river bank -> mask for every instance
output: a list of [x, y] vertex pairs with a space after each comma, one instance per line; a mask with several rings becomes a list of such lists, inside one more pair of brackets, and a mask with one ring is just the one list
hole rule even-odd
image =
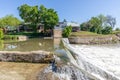
[[72, 44], [107, 44], [116, 43], [120, 42], [120, 37], [117, 33], [117, 35], [115, 34], [105, 35], [99, 34], [88, 32], [80, 31], [82, 32], [73, 32], [68, 39], [70, 40], [68, 41]]

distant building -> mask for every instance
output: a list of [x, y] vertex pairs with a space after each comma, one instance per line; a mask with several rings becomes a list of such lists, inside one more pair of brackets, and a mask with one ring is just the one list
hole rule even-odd
[[72, 27], [72, 31], [75, 32], [79, 31], [80, 29], [80, 24], [79, 24], [75, 22], [71, 22], [63, 21], [64, 22], [60, 22], [53, 28], [58, 29], [62, 29], [62, 30], [67, 26], [71, 26]]
[[[29, 32], [33, 31], [33, 28], [28, 25], [31, 23], [23, 23], [25, 24], [21, 24], [17, 27], [17, 31], [19, 32], [26, 31], [28, 32], [31, 31]], [[42, 24], [38, 24], [37, 27], [37, 32], [41, 32], [44, 31], [44, 25]]]

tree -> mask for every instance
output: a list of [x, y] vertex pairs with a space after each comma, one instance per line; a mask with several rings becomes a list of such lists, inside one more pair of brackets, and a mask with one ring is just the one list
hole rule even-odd
[[38, 10], [38, 6], [30, 6], [26, 4], [21, 5], [19, 8], [18, 6], [19, 14], [23, 20], [27, 23], [38, 23], [39, 22], [39, 18], [41, 18], [37, 15], [39, 14]]
[[106, 26], [106, 22], [107, 20], [106, 16], [105, 16], [101, 14], [99, 15], [98, 16], [99, 21], [100, 19], [101, 25], [99, 26], [104, 27]]
[[80, 26], [81, 30], [86, 31], [88, 31], [100, 34], [103, 32], [101, 32], [102, 28], [101, 26], [102, 24], [101, 20], [97, 17], [92, 17], [89, 21], [81, 24]]
[[90, 22], [85, 22], [80, 25], [80, 29], [83, 31], [90, 31], [91, 26]]
[[29, 24], [29, 26], [33, 28], [34, 32], [36, 32], [37, 28], [37, 24], [40, 23], [40, 19], [38, 6], [30, 6], [26, 4], [21, 5], [19, 8], [18, 6], [19, 14], [24, 21], [24, 22]]
[[72, 31], [72, 27], [70, 26], [68, 26], [66, 27], [65, 28], [63, 31], [63, 35], [62, 33], [63, 37], [69, 37]]
[[53, 29], [56, 24], [58, 23], [59, 19], [56, 11], [53, 10], [55, 9], [48, 9], [42, 5], [40, 7], [38, 6], [30, 6], [26, 4], [21, 5], [19, 8], [18, 6], [19, 14], [23, 20], [27, 23], [31, 23], [30, 24], [33, 28], [34, 30], [36, 28], [37, 30], [37, 25], [40, 23], [44, 24], [45, 31], [47, 29]]
[[40, 15], [41, 19], [41, 23], [44, 24], [45, 29], [44, 27], [45, 31], [47, 29], [53, 29], [56, 24], [58, 23], [59, 19], [56, 11], [53, 10], [55, 9], [49, 9], [45, 8], [42, 4], [40, 7], [40, 13], [41, 17]]
[[91, 20], [88, 21], [92, 24], [91, 25], [90, 31], [92, 32], [99, 33], [100, 35], [101, 31], [101, 21], [96, 17], [92, 17]]
[[[116, 23], [116, 19], [111, 16], [105, 16], [101, 14], [102, 15], [96, 16], [98, 17], [93, 17], [87, 22], [81, 24], [80, 26], [81, 30], [86, 31], [94, 32], [99, 34], [103, 33], [101, 34], [106, 34], [111, 33], [111, 32], [114, 27]], [[107, 30], [108, 30], [108, 31], [107, 32]]]
[[12, 15], [8, 15], [0, 19], [0, 27], [3, 28], [9, 26], [18, 26], [21, 22], [21, 21]]
[[115, 27], [116, 23], [116, 19], [109, 15], [105, 18], [107, 18], [107, 21], [108, 25], [112, 27], [113, 29]]

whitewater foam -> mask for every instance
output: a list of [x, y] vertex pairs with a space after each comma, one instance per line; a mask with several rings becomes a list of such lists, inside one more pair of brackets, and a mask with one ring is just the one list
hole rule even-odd
[[83, 52], [78, 54], [78, 55], [81, 54], [85, 56], [88, 60], [98, 66], [99, 66], [104, 69], [110, 72], [111, 72], [117, 76], [119, 76], [120, 78], [120, 46], [115, 47], [117, 46], [113, 45], [115, 46], [102, 46], [104, 45], [100, 46], [97, 46], [93, 45], [95, 46], [83, 45], [72, 45], [72, 47], [73, 47], [79, 52]]

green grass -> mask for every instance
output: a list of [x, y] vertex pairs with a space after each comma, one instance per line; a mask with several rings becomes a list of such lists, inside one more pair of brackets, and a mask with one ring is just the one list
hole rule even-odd
[[70, 36], [71, 37], [84, 37], [87, 36], [85, 37], [90, 36], [98, 36], [102, 34], [99, 34], [91, 32], [84, 31], [80, 31], [78, 32], [72, 32]]
[[113, 31], [112, 34], [118, 34], [119, 33], [120, 35], [120, 31]]
[[102, 38], [107, 37], [115, 37], [115, 35], [114, 34], [110, 34], [106, 35], [100, 34], [95, 33], [86, 31], [80, 31], [78, 32], [72, 32], [70, 36], [71, 37], [98, 37]]
[[43, 34], [39, 33], [27, 32], [20, 32], [16, 33], [9, 33], [4, 35], [3, 40], [18, 40], [18, 37], [22, 35], [24, 36], [28, 36], [30, 38], [36, 38], [41, 36], [41, 38]]
[[30, 37], [38, 37], [43, 35], [40, 33], [28, 32], [19, 32], [17, 33], [10, 33], [6, 35], [17, 35], [15, 36], [24, 35]]

